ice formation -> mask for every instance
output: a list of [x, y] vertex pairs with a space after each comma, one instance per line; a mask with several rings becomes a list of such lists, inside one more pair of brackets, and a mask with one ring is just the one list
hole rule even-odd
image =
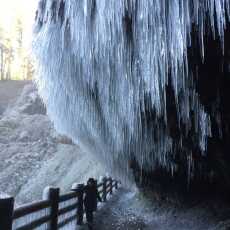
[[[121, 173], [129, 171], [129, 163], [133, 158], [140, 167], [153, 172], [156, 168], [163, 168], [172, 173], [177, 171], [176, 155], [186, 159], [189, 179], [193, 174], [193, 168], [192, 150], [184, 143], [186, 138], [191, 140], [193, 144], [202, 157], [206, 155], [207, 138], [212, 135], [210, 117], [205, 111], [194, 85], [193, 73], [188, 66], [188, 49], [191, 45], [191, 32], [194, 25], [197, 30], [200, 47], [200, 55], [205, 59], [204, 46], [205, 27], [209, 28], [215, 37], [219, 37], [224, 48], [224, 32], [226, 25], [230, 18], [230, 0], [224, 0], [56, 0], [40, 0], [36, 14], [35, 36], [33, 48], [37, 61], [37, 82], [42, 96], [47, 106], [49, 114], [58, 130], [74, 139], [80, 146], [101, 157], [111, 169], [118, 168]], [[172, 120], [168, 104], [174, 100], [176, 111], [176, 119]], [[180, 130], [179, 134], [172, 133], [169, 128], [175, 124]], [[172, 89], [172, 94], [167, 93], [169, 85]]]

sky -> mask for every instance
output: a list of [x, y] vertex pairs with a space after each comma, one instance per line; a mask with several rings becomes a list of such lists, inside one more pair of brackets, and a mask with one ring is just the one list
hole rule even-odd
[[27, 45], [29, 46], [32, 36], [32, 27], [35, 15], [35, 12], [38, 0], [0, 0], [0, 26], [6, 31], [10, 33], [10, 32], [15, 24], [15, 22], [17, 17], [21, 18], [23, 24], [24, 34], [25, 43], [26, 47]]

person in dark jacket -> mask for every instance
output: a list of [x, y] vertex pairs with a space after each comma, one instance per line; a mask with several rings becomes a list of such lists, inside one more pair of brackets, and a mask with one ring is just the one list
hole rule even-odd
[[85, 193], [84, 200], [84, 204], [86, 216], [86, 218], [89, 229], [92, 229], [93, 219], [93, 212], [96, 211], [97, 207], [97, 201], [98, 199], [101, 203], [102, 201], [98, 191], [96, 182], [93, 178], [89, 178], [87, 182], [87, 184], [84, 189], [84, 195]]

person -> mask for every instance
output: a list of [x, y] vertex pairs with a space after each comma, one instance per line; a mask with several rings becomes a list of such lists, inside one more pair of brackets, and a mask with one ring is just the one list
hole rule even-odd
[[96, 182], [93, 178], [89, 178], [87, 182], [87, 184], [84, 189], [84, 204], [86, 216], [87, 223], [90, 230], [93, 229], [93, 212], [96, 211], [97, 207], [97, 201], [98, 199], [101, 203], [102, 201], [98, 191]]

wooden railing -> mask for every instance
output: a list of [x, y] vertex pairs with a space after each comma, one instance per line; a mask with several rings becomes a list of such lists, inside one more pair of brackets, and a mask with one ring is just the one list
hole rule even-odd
[[[73, 186], [71, 191], [65, 194], [60, 195], [60, 188], [47, 188], [44, 192], [43, 196], [43, 200], [24, 205], [14, 209], [14, 198], [0, 198], [0, 230], [29, 230], [34, 229], [40, 227], [43, 229], [55, 230], [60, 229], [65, 226], [71, 223], [78, 225], [81, 225], [83, 222], [84, 211], [83, 204], [84, 188], [84, 184], [78, 184], [77, 186]], [[98, 190], [103, 202], [106, 202], [108, 194], [112, 195], [114, 189], [118, 189], [119, 181], [104, 177], [101, 183], [97, 184]]]

